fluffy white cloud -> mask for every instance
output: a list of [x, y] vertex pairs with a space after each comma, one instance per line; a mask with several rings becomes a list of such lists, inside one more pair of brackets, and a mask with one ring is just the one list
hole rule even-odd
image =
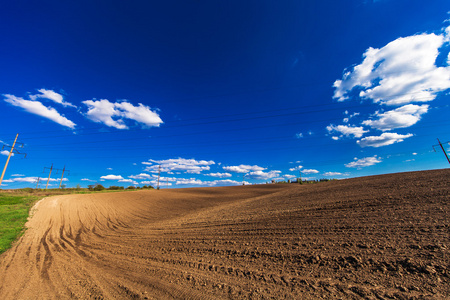
[[396, 39], [380, 49], [370, 48], [365, 51], [363, 62], [344, 74], [342, 80], [336, 80], [334, 84], [335, 89], [334, 98], [340, 101], [349, 99], [352, 91], [356, 88], [360, 89], [359, 97], [373, 100], [373, 102], [391, 105], [402, 105], [415, 102], [424, 102], [434, 100], [437, 94], [450, 88], [450, 69], [449, 65], [438, 67], [435, 63], [440, 49], [445, 41], [445, 31], [438, 34], [420, 34]]
[[137, 175], [132, 175], [127, 177], [138, 180], [141, 179], [148, 179], [152, 178], [152, 175], [144, 173], [141, 173]]
[[205, 174], [209, 176], [223, 178], [232, 177], [232, 174], [228, 173], [208, 173], [210, 174]]
[[319, 171], [314, 169], [303, 169], [301, 172], [304, 174], [315, 174], [319, 173]]
[[120, 175], [111, 175], [113, 174], [109, 175], [101, 176], [100, 179], [105, 180], [124, 180], [124, 178]]
[[46, 118], [55, 122], [63, 126], [73, 129], [75, 128], [76, 124], [65, 117], [59, 113], [55, 109], [51, 107], [47, 107], [38, 101], [30, 100], [26, 100], [20, 97], [18, 97], [9, 94], [5, 94], [4, 97], [5, 97], [4, 101], [14, 106], [19, 107], [30, 113]]
[[338, 132], [346, 136], [348, 136], [352, 135], [356, 138], [361, 138], [364, 133], [368, 132], [363, 129], [363, 127], [357, 127], [353, 126], [341, 125], [336, 126], [331, 124], [332, 125], [330, 125], [326, 127], [329, 133], [337, 131]]
[[153, 111], [149, 107], [139, 103], [139, 105], [135, 106], [127, 102], [117, 102], [113, 103], [106, 99], [99, 100], [88, 100], [81, 102], [89, 108], [86, 114], [87, 118], [95, 122], [102, 123], [110, 127], [113, 127], [119, 129], [128, 129], [128, 128], [123, 119], [129, 119], [149, 127], [159, 127], [163, 122], [157, 113]]
[[198, 179], [194, 178], [178, 178], [176, 182], [177, 185], [204, 185], [206, 184], [202, 181]]
[[222, 168], [226, 171], [237, 173], [248, 173], [252, 171], [254, 172], [257, 171], [261, 171], [265, 170], [265, 168], [257, 166], [258, 165], [249, 166], [251, 165], [244, 165], [242, 164], [238, 166], [226, 166]]
[[260, 170], [258, 171], [254, 171], [247, 174], [246, 177], [251, 179], [260, 180], [267, 180], [275, 178], [280, 176], [281, 171], [276, 170], [267, 172], [264, 172]]
[[348, 168], [356, 168], [360, 169], [363, 167], [371, 166], [381, 162], [381, 158], [376, 155], [375, 156], [362, 158], [360, 159], [355, 158], [355, 160], [345, 165]]
[[210, 170], [210, 166], [216, 163], [213, 161], [208, 161], [202, 160], [198, 161], [193, 159], [176, 158], [178, 159], [156, 160], [150, 160], [154, 165], [149, 166], [144, 169], [144, 171], [155, 172], [159, 172], [159, 167], [162, 172], [176, 172], [178, 171], [193, 174], [201, 174], [199, 173], [206, 170]]
[[398, 128], [404, 128], [409, 127], [417, 123], [421, 119], [421, 115], [427, 113], [429, 105], [419, 105], [409, 104], [393, 110], [382, 113], [377, 112], [375, 115], [378, 119], [374, 120], [367, 120], [363, 121], [363, 124], [382, 131], [386, 131]]
[[413, 134], [409, 134], [403, 135], [395, 133], [384, 133], [379, 136], [368, 136], [357, 141], [358, 144], [362, 147], [378, 147], [390, 145], [396, 143], [401, 142], [405, 139], [413, 136]]
[[33, 100], [35, 100], [39, 98], [43, 98], [48, 99], [54, 102], [62, 105], [65, 106], [75, 107], [76, 109], [76, 106], [68, 102], [65, 102], [62, 95], [53, 91], [53, 90], [40, 89], [38, 90], [41, 94], [30, 95], [30, 99]]
[[[6, 150], [2, 150], [0, 153], [1, 154], [7, 156], [9, 155], [10, 151]], [[14, 156], [14, 153], [12, 153], [12, 156]]]

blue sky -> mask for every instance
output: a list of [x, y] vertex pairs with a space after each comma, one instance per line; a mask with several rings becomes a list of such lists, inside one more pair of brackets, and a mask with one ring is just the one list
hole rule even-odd
[[[0, 107], [1, 117], [0, 142], [10, 147], [17, 133], [27, 156], [17, 155], [12, 156], [1, 188], [35, 187], [40, 176], [40, 187], [45, 187], [49, 167], [71, 170], [63, 176], [66, 187], [85, 186], [98, 183], [106, 186], [155, 185], [161, 167], [161, 188], [234, 185], [294, 179], [301, 173], [303, 178], [313, 179], [354, 177], [396, 172], [445, 168], [450, 167], [442, 152], [434, 152], [432, 145], [450, 140], [449, 101], [450, 93], [450, 2], [445, 0], [425, 1], [405, 0], [274, 1], [8, 1], [1, 4], [0, 15]], [[49, 187], [57, 187], [62, 174], [53, 170]], [[8, 155], [4, 150], [0, 156], [2, 167]]]

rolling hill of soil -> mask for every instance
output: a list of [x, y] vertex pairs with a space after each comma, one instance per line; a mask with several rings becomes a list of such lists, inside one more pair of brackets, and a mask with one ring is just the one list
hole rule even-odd
[[211, 188], [176, 189], [100, 194], [55, 196], [43, 199], [35, 206], [26, 232], [14, 246], [0, 257], [0, 299], [64, 299], [69, 298], [116, 299], [127, 298], [150, 299], [362, 299], [446, 299], [450, 293], [450, 169], [366, 177], [306, 185], [284, 184]]

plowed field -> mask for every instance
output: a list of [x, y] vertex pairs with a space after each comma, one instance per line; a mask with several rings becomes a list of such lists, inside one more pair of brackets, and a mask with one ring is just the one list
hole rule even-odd
[[154, 299], [326, 299], [444, 299], [450, 294], [450, 169], [395, 174], [304, 185], [281, 184], [212, 188], [178, 189], [80, 195], [57, 196], [43, 199], [35, 206], [26, 232], [14, 246], [0, 257], [0, 299], [64, 299], [68, 298], [119, 299], [127, 298]]

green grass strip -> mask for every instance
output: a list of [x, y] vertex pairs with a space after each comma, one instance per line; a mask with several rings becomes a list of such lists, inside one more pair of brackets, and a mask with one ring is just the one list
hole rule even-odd
[[24, 227], [29, 215], [30, 210], [35, 201], [40, 198], [33, 196], [23, 196], [11, 195], [0, 193], [0, 254], [4, 252], [11, 247], [11, 244], [23, 233]]

